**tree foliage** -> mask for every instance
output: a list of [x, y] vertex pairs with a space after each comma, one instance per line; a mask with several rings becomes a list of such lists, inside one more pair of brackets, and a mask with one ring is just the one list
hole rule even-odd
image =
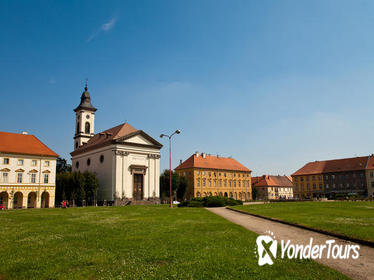
[[87, 171], [83, 173], [77, 172], [61, 172], [56, 175], [56, 206], [64, 200], [68, 200], [72, 204], [82, 206], [84, 200], [86, 203], [86, 205], [96, 205], [97, 192], [99, 185], [98, 179], [94, 173], [88, 172]]
[[[184, 176], [179, 176], [176, 172], [172, 171], [172, 189], [173, 197], [176, 193], [177, 199], [179, 201], [181, 201], [185, 199], [185, 197], [187, 189], [187, 180]], [[168, 200], [170, 196], [170, 170], [166, 169], [160, 176], [160, 196], [162, 200]]]
[[66, 159], [58, 157], [56, 163], [56, 171], [57, 173], [66, 172], [70, 172], [72, 171], [72, 167], [70, 163], [69, 165], [66, 160]]

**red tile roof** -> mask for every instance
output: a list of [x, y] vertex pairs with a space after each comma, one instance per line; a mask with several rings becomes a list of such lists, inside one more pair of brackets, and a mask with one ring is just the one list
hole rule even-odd
[[108, 144], [113, 143], [113, 141], [119, 140], [121, 138], [129, 136], [133, 136], [135, 134], [140, 134], [144, 137], [148, 139], [152, 142], [157, 146], [162, 147], [162, 145], [141, 130], [138, 130], [127, 123], [124, 123], [109, 129], [96, 134], [85, 144], [77, 149], [71, 153], [72, 156], [94, 149], [98, 147], [104, 146]]
[[279, 176], [267, 175], [263, 175], [262, 177], [258, 177], [260, 178], [257, 183], [254, 184], [254, 186], [259, 187], [268, 187], [266, 186], [272, 187], [276, 187], [274, 186], [281, 187], [292, 187], [293, 185], [292, 181], [289, 178], [289, 176], [283, 176], [277, 175]]
[[368, 160], [368, 155], [363, 157], [359, 157], [340, 159], [321, 161], [310, 162], [305, 165], [294, 173], [293, 172], [292, 176], [303, 175], [309, 175], [325, 173], [336, 172], [350, 171], [365, 170]]
[[369, 159], [367, 163], [366, 169], [374, 169], [374, 155], [370, 155], [372, 156], [369, 156]]
[[205, 158], [201, 155], [194, 154], [177, 167], [175, 170], [180, 170], [190, 168], [200, 168], [211, 169], [222, 170], [239, 171], [252, 172], [233, 158], [229, 158], [207, 155], [206, 154]]
[[5, 153], [10, 153], [31, 155], [46, 156], [58, 157], [58, 155], [49, 148], [36, 137], [33, 135], [22, 134], [5, 132], [0, 132], [0, 152]]

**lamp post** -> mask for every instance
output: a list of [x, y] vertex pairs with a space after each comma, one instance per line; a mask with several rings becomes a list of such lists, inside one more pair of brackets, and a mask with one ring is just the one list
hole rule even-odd
[[172, 182], [171, 165], [171, 140], [172, 136], [176, 134], [180, 134], [181, 131], [179, 129], [170, 135], [162, 134], [161, 133], [160, 138], [167, 137], [169, 138], [169, 164], [170, 170], [169, 168], [170, 174], [170, 204], [170, 208], [172, 208]]

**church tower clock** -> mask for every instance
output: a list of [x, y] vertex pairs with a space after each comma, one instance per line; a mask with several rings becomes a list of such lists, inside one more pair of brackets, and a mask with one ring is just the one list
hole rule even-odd
[[74, 139], [74, 150], [75, 150], [82, 146], [90, 140], [94, 135], [94, 123], [95, 113], [97, 110], [91, 103], [91, 99], [88, 90], [87, 83], [81, 97], [81, 101], [78, 107], [73, 110], [76, 114], [75, 130]]

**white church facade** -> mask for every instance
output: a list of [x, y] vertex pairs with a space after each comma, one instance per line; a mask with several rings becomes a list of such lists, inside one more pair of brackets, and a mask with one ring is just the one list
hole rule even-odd
[[97, 109], [92, 106], [90, 95], [86, 86], [81, 98], [79, 106], [74, 110], [76, 114], [76, 124], [74, 140], [74, 150], [71, 154], [72, 158], [72, 170], [82, 172], [88, 171], [96, 174], [99, 181], [99, 187], [97, 197], [98, 202], [112, 202], [116, 205], [121, 205], [131, 203], [139, 204], [142, 203], [158, 203], [160, 190], [159, 182], [160, 168], [160, 151], [163, 145], [141, 130], [137, 130], [128, 123], [124, 123], [96, 134], [94, 132], [94, 127], [95, 113]]

